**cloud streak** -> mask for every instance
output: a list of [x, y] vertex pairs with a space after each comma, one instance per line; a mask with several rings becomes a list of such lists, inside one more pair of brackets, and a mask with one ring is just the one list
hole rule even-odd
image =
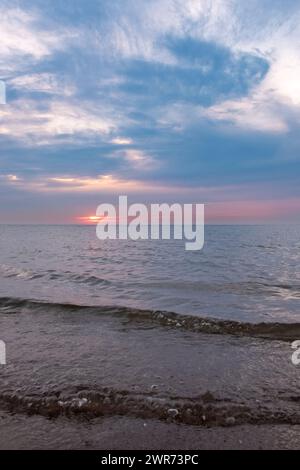
[[300, 31], [300, 6], [293, 0], [256, 0], [246, 3], [235, 0], [141, 0], [91, 1], [84, 4], [78, 0], [55, 2], [48, 0], [2, 1], [0, 9], [0, 77], [7, 82], [7, 104], [0, 106], [0, 187], [5, 188], [8, 203], [25, 194], [34, 194], [38, 206], [38, 193], [60, 194], [63, 206], [65, 193], [119, 192], [126, 189], [173, 195], [179, 193], [211, 200], [214, 188], [215, 197], [253, 200], [250, 193], [259, 190], [260, 198], [299, 200], [299, 185], [296, 177], [300, 169], [300, 161], [298, 152], [300, 119], [300, 58], [299, 53]]

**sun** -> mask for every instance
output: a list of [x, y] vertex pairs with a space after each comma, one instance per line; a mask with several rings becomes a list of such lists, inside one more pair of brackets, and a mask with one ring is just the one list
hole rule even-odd
[[88, 216], [88, 220], [92, 221], [96, 221], [101, 220], [101, 217], [95, 216]]
[[92, 215], [88, 215], [90, 216], [83, 216], [77, 217], [77, 219], [84, 223], [96, 223], [102, 221], [104, 217]]

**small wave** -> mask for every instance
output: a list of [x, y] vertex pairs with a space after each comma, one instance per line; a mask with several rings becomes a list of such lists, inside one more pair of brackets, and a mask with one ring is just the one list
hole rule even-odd
[[[161, 290], [173, 290], [180, 291], [184, 293], [191, 292], [201, 293], [201, 292], [213, 294], [216, 293], [244, 296], [258, 296], [279, 297], [286, 300], [296, 300], [300, 299], [300, 287], [299, 283], [262, 282], [250, 280], [234, 282], [207, 282], [199, 280], [172, 280], [164, 279], [156, 281], [138, 279], [134, 281], [134, 288], [150, 289]], [[0, 264], [0, 274], [5, 278], [15, 278], [19, 280], [30, 281], [43, 278], [47, 281], [55, 281], [78, 284], [82, 284], [87, 286], [103, 288], [112, 285], [113, 281], [88, 272], [79, 273], [68, 271], [45, 270], [34, 271], [27, 269]]]
[[69, 272], [58, 272], [51, 269], [45, 272], [42, 271], [38, 272], [34, 272], [30, 270], [8, 266], [3, 263], [0, 267], [0, 272], [4, 278], [16, 278], [26, 280], [32, 280], [36, 279], [45, 278], [51, 281], [55, 281], [57, 280], [64, 281], [68, 281], [81, 284], [85, 284], [93, 286], [100, 285], [107, 285], [111, 282], [107, 280], [100, 277], [85, 273], [81, 274], [77, 274]]
[[5, 265], [1, 265], [0, 268], [0, 273], [6, 278], [13, 278], [13, 277], [26, 280], [32, 279], [36, 279], [38, 276], [39, 278], [38, 274], [33, 272], [34, 271], [18, 268], [17, 268]]
[[0, 313], [16, 313], [26, 309], [34, 311], [46, 310], [55, 312], [62, 311], [90, 313], [113, 316], [122, 316], [127, 317], [129, 321], [145, 322], [166, 327], [187, 330], [200, 333], [213, 334], [222, 334], [238, 336], [253, 337], [274, 340], [292, 341], [300, 338], [300, 323], [283, 323], [273, 322], [251, 323], [220, 319], [179, 314], [167, 311], [148, 310], [144, 310], [126, 307], [112, 306], [90, 306], [56, 303], [52, 303], [40, 301], [7, 297], [5, 298], [0, 298]]
[[215, 293], [230, 294], [246, 296], [268, 296], [293, 299], [300, 299], [300, 286], [297, 284], [271, 283], [250, 281], [230, 282], [224, 282], [220, 283], [216, 282], [191, 281], [171, 280], [154, 281], [144, 280], [136, 280], [136, 285], [146, 288], [151, 288], [163, 290], [166, 289], [180, 290], [183, 292], [194, 292]]
[[110, 282], [107, 280], [93, 275], [83, 274], [74, 274], [70, 272], [61, 273], [57, 272], [51, 272], [47, 277], [51, 280], [55, 280], [68, 281], [76, 283], [89, 285], [93, 286], [100, 285], [108, 285]]
[[84, 274], [80, 275], [72, 274], [74, 275], [70, 275], [69, 278], [71, 281], [85, 284], [92, 285], [108, 285], [110, 282], [108, 280], [92, 275], [88, 275]]
[[234, 402], [229, 399], [218, 399], [209, 391], [199, 396], [190, 398], [178, 396], [166, 396], [155, 393], [136, 393], [131, 391], [114, 389], [105, 387], [97, 390], [83, 390], [74, 394], [66, 394], [59, 391], [41, 395], [35, 394], [24, 395], [11, 391], [0, 392], [0, 407], [10, 412], [17, 413], [25, 413], [31, 415], [40, 415], [52, 418], [63, 416], [70, 418], [81, 417], [90, 418], [119, 415], [147, 419], [158, 419], [164, 421], [171, 421], [181, 424], [211, 426], [231, 426], [245, 424], [300, 424], [300, 413], [293, 409], [287, 410], [275, 406], [268, 408], [265, 403], [259, 404], [249, 404]]
[[107, 285], [111, 282], [107, 280], [94, 275], [84, 273], [82, 274], [77, 274], [70, 272], [59, 272], [52, 270], [36, 272], [29, 270], [18, 268], [13, 267], [5, 265], [0, 265], [0, 272], [4, 278], [16, 278], [24, 280], [33, 280], [43, 278], [45, 278], [51, 281], [59, 280], [62, 281], [67, 281], [94, 286], [99, 285]]

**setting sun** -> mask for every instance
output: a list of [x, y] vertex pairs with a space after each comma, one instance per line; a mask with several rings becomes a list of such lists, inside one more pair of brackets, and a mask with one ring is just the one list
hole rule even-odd
[[89, 216], [83, 216], [76, 218], [84, 223], [92, 223], [99, 222], [99, 221], [104, 219], [106, 217], [94, 216], [96, 215], [93, 215]]

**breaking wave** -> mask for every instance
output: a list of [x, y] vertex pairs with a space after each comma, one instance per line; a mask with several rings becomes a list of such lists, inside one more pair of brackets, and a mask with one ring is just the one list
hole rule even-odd
[[261, 338], [265, 339], [274, 340], [292, 341], [300, 338], [300, 323], [288, 323], [270, 322], [252, 323], [179, 314], [167, 311], [149, 310], [144, 310], [126, 307], [114, 306], [87, 306], [81, 305], [45, 302], [41, 301], [7, 297], [2, 297], [0, 300], [0, 314], [8, 314], [19, 313], [25, 310], [40, 311], [45, 311], [45, 309], [54, 313], [57, 311], [89, 313], [103, 315], [127, 317], [130, 321], [143, 322], [167, 327], [192, 331], [197, 333], [218, 334]]

